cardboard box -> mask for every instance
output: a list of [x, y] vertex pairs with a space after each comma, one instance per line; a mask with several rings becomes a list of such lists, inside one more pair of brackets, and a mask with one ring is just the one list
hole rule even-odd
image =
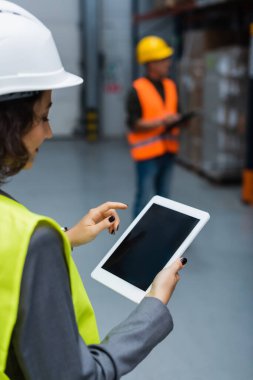
[[186, 0], [156, 0], [155, 3], [155, 8], [160, 9], [168, 7], [175, 7], [175, 6], [189, 3], [189, 0], [188, 1]]
[[225, 46], [232, 45], [234, 40], [235, 40], [235, 36], [233, 32], [229, 29], [207, 29], [203, 30], [190, 30], [186, 32], [183, 36], [183, 58], [195, 58], [199, 59], [203, 58], [203, 54], [208, 51], [217, 49]]
[[190, 60], [187, 58], [182, 60], [179, 66], [179, 82], [180, 104], [184, 113], [194, 108], [201, 108], [203, 103], [203, 82], [205, 70], [204, 65], [204, 61], [201, 59], [194, 59]]
[[202, 167], [203, 171], [208, 177], [221, 180], [228, 179], [239, 179], [241, 176], [241, 172], [244, 164], [245, 154], [245, 140], [244, 135], [239, 135], [233, 131], [230, 131], [216, 124], [205, 119], [203, 126], [203, 138], [202, 142], [203, 146], [202, 154]]
[[[244, 164], [245, 150], [245, 133], [247, 106], [248, 72], [248, 50], [237, 46], [231, 46], [211, 51], [205, 51], [201, 58], [196, 58], [193, 53], [193, 58], [184, 56], [179, 66], [179, 76], [180, 102], [183, 112], [198, 108], [203, 111], [202, 117], [192, 121], [192, 126], [182, 134], [183, 148], [182, 155], [185, 163], [204, 172], [210, 178], [217, 180], [237, 179], [241, 178], [241, 172]], [[204, 46], [200, 47], [198, 45], [199, 52]]]
[[237, 46], [233, 46], [206, 53], [205, 58], [206, 75], [204, 81], [204, 105], [203, 110], [204, 114], [203, 131], [203, 171], [210, 177], [218, 179], [239, 179], [243, 168], [245, 155], [245, 132], [247, 105], [247, 81], [248, 50]]
[[240, 47], [228, 47], [226, 48], [217, 50], [212, 52], [208, 52], [205, 56], [205, 60], [206, 74], [204, 80], [204, 105], [203, 110], [205, 117], [220, 125], [224, 126], [228, 129], [239, 133], [243, 133], [243, 125], [245, 122], [247, 107], [248, 75], [248, 50]]
[[229, 0], [195, 0], [197, 6], [206, 6], [208, 5], [222, 3], [227, 1]]
[[[203, 59], [190, 59], [186, 58], [179, 64], [179, 82], [180, 108], [182, 113], [193, 110], [202, 110], [203, 106], [203, 90], [204, 68], [204, 63]], [[190, 121], [189, 125], [186, 129], [182, 130], [181, 137], [181, 141], [183, 145], [183, 149], [179, 151], [179, 159], [191, 167], [197, 170], [201, 169], [202, 159], [202, 125], [203, 121], [201, 116]]]

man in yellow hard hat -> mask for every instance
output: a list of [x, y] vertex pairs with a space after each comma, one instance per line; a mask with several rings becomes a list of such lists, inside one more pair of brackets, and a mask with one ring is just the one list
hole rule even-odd
[[178, 138], [179, 132], [178, 128], [173, 128], [168, 132], [166, 128], [179, 119], [178, 110], [178, 96], [175, 83], [167, 77], [169, 70], [173, 53], [173, 49], [162, 38], [155, 36], [146, 36], [138, 42], [136, 50], [137, 60], [139, 64], [144, 64], [146, 69], [146, 75], [134, 81], [131, 89], [127, 98], [127, 124], [129, 128], [128, 139], [131, 154], [136, 166], [136, 175], [137, 187], [134, 208], [134, 216], [138, 215], [141, 210], [154, 194], [169, 197], [169, 186], [176, 154], [179, 149], [179, 143]]

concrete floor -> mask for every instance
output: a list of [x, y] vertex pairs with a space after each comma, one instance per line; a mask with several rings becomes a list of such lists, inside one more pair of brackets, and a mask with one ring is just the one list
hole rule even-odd
[[[188, 250], [186, 255], [189, 260], [169, 306], [174, 318], [175, 326], [171, 335], [163, 342], [130, 374], [123, 378], [130, 380], [253, 380], [253, 374], [253, 215], [253, 208], [240, 203], [240, 186], [220, 186], [212, 184], [184, 168], [177, 166], [174, 174], [171, 198], [209, 212], [212, 218]], [[90, 144], [80, 141], [50, 141], [41, 148], [35, 165], [32, 171], [24, 171], [5, 186], [5, 190], [36, 212], [45, 214], [54, 218], [62, 225], [70, 226], [91, 208], [107, 200], [119, 200], [129, 204], [129, 210], [120, 213], [121, 223], [118, 235], [112, 236], [104, 232], [92, 244], [74, 250], [74, 257], [95, 309], [100, 330], [102, 336], [117, 323], [121, 321], [135, 306], [132, 302], [117, 294], [90, 278], [91, 271], [114, 243], [120, 234], [130, 224], [134, 190], [134, 168], [128, 154], [128, 149], [123, 141], [112, 141]]]

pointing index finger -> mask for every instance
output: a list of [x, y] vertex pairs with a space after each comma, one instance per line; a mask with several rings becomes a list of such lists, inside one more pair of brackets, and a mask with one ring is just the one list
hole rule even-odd
[[104, 213], [110, 209], [124, 209], [128, 208], [128, 205], [120, 202], [111, 202], [109, 201], [99, 206], [98, 207], [99, 211], [103, 213]]

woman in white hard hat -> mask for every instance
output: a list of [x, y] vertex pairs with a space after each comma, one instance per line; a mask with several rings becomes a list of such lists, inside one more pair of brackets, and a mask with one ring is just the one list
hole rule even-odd
[[[68, 380], [81, 379], [117, 379], [133, 369], [171, 330], [173, 326], [171, 315], [165, 306], [169, 300], [179, 278], [178, 272], [185, 262], [178, 261], [158, 274], [148, 294], [131, 315], [100, 342], [93, 310], [71, 256], [71, 248], [88, 242], [96, 237], [101, 230], [108, 229], [110, 234], [118, 228], [119, 220], [116, 209], [125, 209], [127, 205], [117, 202], [108, 202], [91, 210], [82, 220], [69, 230], [64, 232], [54, 220], [31, 212], [17, 201], [0, 189], [0, 342], [0, 379]], [[0, 184], [23, 169], [31, 168], [43, 141], [52, 137], [52, 133], [48, 118], [49, 111], [52, 104], [51, 97], [52, 89], [74, 86], [81, 83], [82, 79], [65, 71], [62, 65], [50, 31], [32, 15], [14, 4], [0, 0]]]

